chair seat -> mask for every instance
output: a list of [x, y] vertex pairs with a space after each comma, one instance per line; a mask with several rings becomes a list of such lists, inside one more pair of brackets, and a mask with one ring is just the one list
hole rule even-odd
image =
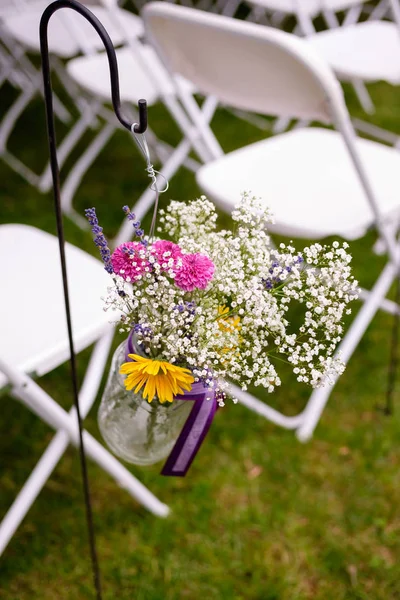
[[[348, 239], [360, 238], [374, 222], [374, 218], [341, 136], [337, 133], [326, 129], [309, 128], [289, 132], [248, 146], [228, 154], [200, 168], [197, 174], [197, 181], [201, 188], [225, 210], [229, 212], [239, 200], [242, 192], [247, 190], [260, 197], [275, 215], [275, 224], [270, 229], [284, 235], [317, 239], [330, 235], [339, 235]], [[357, 140], [360, 155], [384, 216], [392, 218], [400, 213], [400, 152], [377, 143], [365, 140]]]
[[[104, 48], [102, 41], [97, 33], [86, 19], [75, 11], [66, 9], [62, 9], [51, 17], [49, 24], [49, 48], [50, 52], [62, 58], [69, 58], [80, 53], [82, 49], [74, 36], [74, 31], [79, 30], [79, 34], [84, 37], [89, 45], [98, 50]], [[40, 53], [39, 24], [44, 7], [39, 3], [33, 9], [29, 8], [21, 14], [14, 14], [2, 21], [2, 26], [15, 39], [30, 50]], [[114, 46], [122, 45], [124, 37], [105, 8], [97, 6], [88, 7], [102, 23], [112, 39]], [[119, 18], [123, 21], [125, 29], [134, 37], [141, 36], [143, 32], [142, 20], [137, 16], [123, 9], [119, 9]]]
[[[69, 350], [58, 244], [56, 237], [33, 227], [17, 224], [0, 225], [0, 279], [1, 283], [0, 306], [0, 356], [11, 365], [27, 373], [45, 374], [69, 359]], [[101, 297], [105, 295], [110, 279], [101, 262], [74, 246], [67, 244], [66, 249], [69, 287], [75, 348], [79, 352], [94, 342], [109, 325], [112, 316], [104, 311]], [[0, 390], [6, 383], [6, 377], [0, 372]]]
[[[174, 90], [169, 76], [151, 46], [139, 45], [143, 58], [142, 63], [138, 52], [134, 58], [131, 48], [123, 48], [116, 51], [120, 80], [120, 95], [122, 101], [137, 103], [140, 98], [146, 98], [148, 105], [152, 105], [158, 101], [161, 88], [164, 94], [173, 94]], [[69, 61], [67, 68], [69, 75], [83, 88], [105, 101], [110, 101], [111, 97], [108, 60], [105, 52], [88, 57], [84, 56]], [[177, 82], [182, 86], [186, 87], [188, 92], [193, 92], [194, 87], [181, 77], [177, 76]]]
[[322, 32], [307, 38], [317, 51], [322, 55], [334, 70], [341, 80], [361, 79], [368, 82], [379, 81], [386, 81], [394, 85], [400, 84], [400, 32], [394, 23], [379, 21], [372, 21]]

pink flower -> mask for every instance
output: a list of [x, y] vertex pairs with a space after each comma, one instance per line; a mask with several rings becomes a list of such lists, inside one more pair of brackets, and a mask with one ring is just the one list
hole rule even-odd
[[138, 280], [145, 272], [146, 267], [151, 267], [147, 259], [143, 258], [143, 254], [145, 250], [145, 246], [143, 244], [136, 242], [126, 242], [116, 248], [111, 257], [112, 266], [115, 274], [121, 276], [123, 279], [134, 282]]
[[182, 257], [182, 252], [180, 246], [172, 242], [164, 240], [157, 240], [152, 246], [152, 251], [155, 255], [158, 263], [162, 268], [163, 263], [168, 263], [171, 258], [174, 260], [174, 265], [178, 258]]
[[182, 267], [176, 272], [175, 282], [178, 287], [186, 291], [192, 291], [197, 288], [201, 289], [205, 289], [212, 278], [214, 273], [215, 267], [212, 261], [207, 256], [198, 253], [192, 254], [182, 255]]

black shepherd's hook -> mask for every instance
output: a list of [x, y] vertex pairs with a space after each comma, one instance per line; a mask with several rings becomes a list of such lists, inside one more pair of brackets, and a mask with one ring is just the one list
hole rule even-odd
[[[97, 600], [102, 599], [100, 575], [97, 556], [85, 452], [83, 442], [82, 420], [79, 405], [78, 386], [75, 353], [74, 348], [65, 254], [65, 243], [60, 196], [60, 187], [55, 130], [48, 43], [48, 24], [51, 17], [56, 11], [62, 8], [70, 8], [81, 14], [90, 23], [100, 36], [106, 50], [109, 63], [111, 83], [111, 89], [113, 108], [118, 119], [125, 128], [131, 131], [133, 124], [126, 119], [121, 112], [118, 70], [116, 55], [112, 42], [105, 28], [93, 13], [87, 8], [75, 0], [56, 0], [44, 10], [40, 23], [40, 40], [48, 138], [53, 185], [54, 201], [56, 216], [63, 283], [65, 307], [69, 341], [72, 385], [79, 430], [80, 456], [91, 555], [93, 574]], [[139, 100], [139, 124], [135, 125], [133, 130], [137, 133], [145, 133], [147, 126], [147, 105], [145, 100]]]

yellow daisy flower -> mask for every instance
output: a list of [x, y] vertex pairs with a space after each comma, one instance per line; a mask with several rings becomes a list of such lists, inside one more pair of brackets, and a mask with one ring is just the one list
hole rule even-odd
[[135, 393], [141, 390], [144, 385], [143, 397], [151, 402], [156, 395], [161, 403], [173, 401], [174, 396], [191, 390], [194, 379], [189, 369], [179, 367], [164, 361], [155, 360], [134, 354], [128, 354], [129, 358], [133, 359], [133, 361], [122, 364], [120, 368], [120, 373], [128, 376], [124, 379], [125, 388], [130, 391], [135, 387]]

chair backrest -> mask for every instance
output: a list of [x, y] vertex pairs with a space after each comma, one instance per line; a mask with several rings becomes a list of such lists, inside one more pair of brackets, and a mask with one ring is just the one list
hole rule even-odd
[[193, 82], [198, 90], [206, 95], [214, 95], [223, 103], [240, 109], [269, 115], [320, 120], [331, 123], [332, 115], [326, 98], [330, 97], [344, 109], [342, 90], [331, 70], [304, 40], [275, 29], [166, 3], [154, 2], [144, 8], [143, 15], [148, 35], [170, 72], [178, 73]]

